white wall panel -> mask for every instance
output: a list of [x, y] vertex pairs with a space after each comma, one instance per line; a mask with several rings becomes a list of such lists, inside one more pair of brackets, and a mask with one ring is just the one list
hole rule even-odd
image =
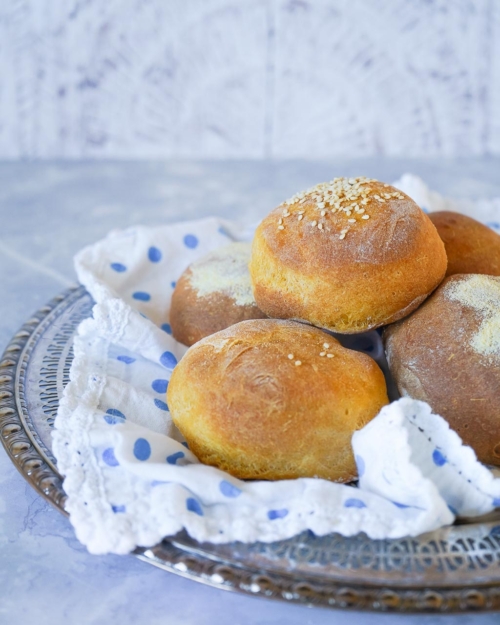
[[371, 155], [378, 154], [416, 156], [500, 154], [500, 2], [488, 0], [4, 0], [0, 1], [0, 158], [44, 158], [267, 157], [313, 157]]

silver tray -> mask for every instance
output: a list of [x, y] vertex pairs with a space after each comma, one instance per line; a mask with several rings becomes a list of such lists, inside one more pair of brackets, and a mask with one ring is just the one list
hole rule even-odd
[[[164, 539], [160, 544], [148, 549], [136, 549], [134, 556], [163, 569], [215, 587], [302, 604], [377, 611], [422, 612], [480, 611], [500, 609], [500, 516], [491, 515], [490, 520], [458, 525], [416, 537], [393, 540], [371, 540], [362, 534], [347, 539], [337, 534], [319, 537], [307, 532], [288, 540], [269, 544], [264, 543], [215, 545], [197, 543], [184, 533]], [[62, 391], [68, 380], [72, 354], [72, 340], [79, 322], [90, 315], [93, 303], [89, 294], [80, 286], [58, 295], [25, 323], [7, 347], [0, 362], [0, 438], [12, 461], [30, 485], [65, 515], [65, 495], [51, 448], [51, 431]]]

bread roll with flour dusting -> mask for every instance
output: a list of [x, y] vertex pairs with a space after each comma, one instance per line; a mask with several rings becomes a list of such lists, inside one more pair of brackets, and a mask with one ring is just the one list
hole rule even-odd
[[474, 449], [480, 461], [500, 466], [500, 277], [472, 274], [459, 274], [447, 278], [431, 297], [409, 317], [387, 328], [383, 334], [389, 366], [401, 394], [428, 402], [434, 412], [445, 418], [466, 444]]
[[233, 243], [211, 252], [202, 258], [191, 264], [178, 280], [173, 293], [170, 314], [170, 322], [174, 338], [184, 344], [190, 346], [207, 336], [241, 321], [267, 317], [257, 306], [253, 297], [248, 268], [251, 247], [249, 243]]

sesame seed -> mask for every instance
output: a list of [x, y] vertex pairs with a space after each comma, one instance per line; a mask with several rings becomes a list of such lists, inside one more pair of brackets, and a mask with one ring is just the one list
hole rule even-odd
[[294, 366], [300, 366], [302, 364], [300, 360], [296, 360], [294, 364], [296, 365]]
[[299, 210], [298, 213], [299, 215], [303, 215], [305, 211], [306, 210], [301, 209], [303, 210]]
[[284, 230], [284, 226], [283, 225], [279, 225], [278, 228], [278, 230]]
[[312, 221], [311, 224], [312, 227], [315, 227], [317, 225], [317, 221]]
[[345, 238], [346, 234], [344, 233], [342, 233], [339, 237], [340, 240], [343, 240]]
[[319, 355], [322, 357], [324, 357], [326, 354], [327, 353], [323, 351], [322, 353], [321, 351]]
[[[316, 206], [323, 218], [330, 209], [332, 213], [343, 211], [347, 218], [352, 216], [351, 210], [356, 212], [371, 201], [378, 201], [383, 203], [384, 199], [390, 199], [393, 194], [381, 193], [377, 187], [378, 194], [374, 193], [375, 189], [368, 185], [375, 180], [364, 177], [355, 178], [335, 178], [330, 181], [322, 183], [296, 194], [281, 205], [283, 209], [283, 218], [290, 215], [288, 206], [300, 203], [307, 202]], [[404, 196], [398, 190], [394, 196], [404, 200]], [[327, 224], [323, 223], [323, 229], [329, 230]], [[311, 223], [313, 227], [317, 226], [317, 221]]]
[[294, 355], [292, 354], [288, 354], [288, 357], [291, 361], [294, 357]]
[[367, 220], [371, 217], [368, 215], [363, 215], [362, 218], [363, 220]]
[[365, 212], [365, 209], [363, 208], [359, 210], [359, 213], [362, 214]]
[[356, 219], [348, 219], [348, 222], [351, 223], [355, 223], [356, 221]]
[[303, 219], [303, 215], [301, 214], [299, 214], [298, 219], [299, 221]]
[[327, 358], [333, 358], [334, 356], [333, 354], [329, 353], [327, 354]]
[[323, 228], [323, 224], [321, 223], [319, 223], [318, 226], [317, 226], [319, 230], [322, 230]]
[[283, 222], [283, 220], [281, 217], [278, 221], [278, 223], [280, 226]]
[[325, 349], [329, 349], [330, 345], [328, 343], [324, 343], [323, 346]]

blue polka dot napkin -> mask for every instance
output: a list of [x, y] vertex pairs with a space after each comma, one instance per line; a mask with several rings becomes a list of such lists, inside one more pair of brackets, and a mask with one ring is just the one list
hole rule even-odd
[[[352, 438], [360, 477], [358, 487], [332, 483], [321, 479], [303, 479], [271, 482], [243, 482], [215, 468], [200, 465], [171, 421], [165, 396], [172, 370], [187, 349], [172, 338], [168, 313], [175, 281], [191, 262], [231, 240], [250, 240], [253, 230], [213, 218], [152, 228], [138, 227], [114, 233], [81, 251], [74, 259], [78, 276], [96, 301], [92, 317], [81, 323], [74, 344], [74, 360], [55, 423], [53, 448], [68, 496], [66, 506], [79, 540], [93, 553], [126, 553], [138, 546], [150, 546], [184, 528], [198, 541], [276, 541], [308, 529], [321, 536], [335, 531], [347, 536], [363, 531], [374, 539], [415, 535], [451, 523], [457, 515], [473, 516], [490, 511], [500, 501], [500, 482], [476, 460], [471, 449], [463, 446], [458, 436], [423, 403], [404, 398], [383, 409], [376, 418]], [[408, 177], [397, 184], [431, 209], [439, 202], [417, 178]]]

